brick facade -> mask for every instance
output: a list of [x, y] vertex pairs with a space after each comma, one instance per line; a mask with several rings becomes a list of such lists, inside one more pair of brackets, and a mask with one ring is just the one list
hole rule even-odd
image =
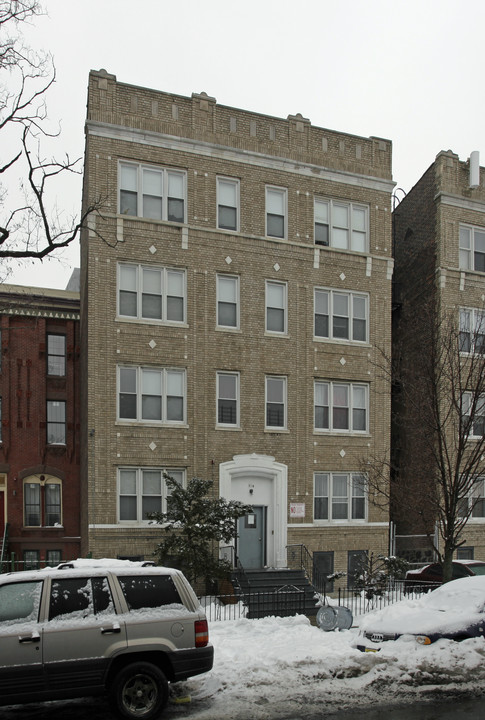
[[[84, 190], [84, 205], [102, 198], [106, 203], [82, 237], [81, 288], [83, 392], [83, 486], [83, 551], [97, 555], [150, 556], [160, 531], [143, 521], [120, 518], [120, 472], [167, 468], [214, 479], [215, 489], [265, 508], [264, 564], [285, 566], [287, 545], [304, 544], [310, 550], [333, 552], [334, 570], [347, 571], [348, 551], [388, 552], [388, 513], [368, 501], [363, 519], [314, 519], [314, 473], [356, 476], [369, 454], [386, 454], [390, 441], [390, 388], [375, 370], [379, 349], [390, 352], [392, 255], [391, 220], [391, 142], [377, 138], [362, 138], [315, 127], [299, 114], [283, 120], [222, 106], [204, 93], [188, 98], [119, 83], [114, 76], [102, 71], [89, 74]], [[119, 369], [185, 371], [185, 409], [183, 422], [130, 422], [119, 416]], [[122, 267], [138, 272], [163, 268], [183, 273], [186, 285], [184, 322], [157, 321], [123, 316], [119, 309]], [[119, 211], [121, 162], [132, 168], [181, 172], [185, 183], [183, 221], [157, 220]], [[314, 335], [314, 288], [351, 299], [356, 293], [367, 304], [365, 341], [324, 340]], [[314, 381], [345, 386], [350, 393], [367, 392], [364, 432], [314, 430]], [[316, 244], [314, 237], [314, 198], [323, 198], [333, 209], [365, 216], [365, 248], [355, 251]], [[218, 177], [237, 183], [239, 225], [235, 231], [217, 228]], [[217, 372], [238, 378], [238, 422], [227, 424], [217, 422]], [[233, 329], [217, 323], [218, 277], [234, 278], [238, 288], [238, 324]], [[265, 387], [268, 376], [286, 383], [285, 409], [287, 420], [281, 428], [268, 426], [265, 420]], [[275, 284], [286, 293], [284, 332], [266, 330], [266, 283]], [[269, 236], [266, 227], [266, 188], [275, 188], [285, 200], [284, 237]]]
[[[3, 558], [33, 566], [77, 557], [80, 553], [79, 484], [80, 448], [79, 387], [79, 293], [36, 288], [2, 285], [0, 289], [1, 364], [0, 371], [1, 423], [0, 463], [1, 536], [8, 522], [8, 536]], [[65, 421], [54, 424], [52, 420], [60, 407], [65, 408]], [[49, 402], [55, 414], [47, 417]], [[48, 436], [53, 430], [55, 437]]]
[[[394, 211], [395, 259], [395, 333], [394, 355], [406, 369], [419, 367], [419, 359], [423, 352], [431, 352], [430, 314], [444, 318], [454, 313], [458, 330], [460, 308], [483, 309], [485, 288], [484, 273], [472, 267], [465, 269], [459, 265], [460, 227], [485, 228], [485, 192], [484, 169], [480, 168], [479, 184], [472, 187], [470, 183], [470, 161], [461, 161], [457, 155], [450, 151], [438, 153], [434, 162]], [[396, 411], [401, 412], [408, 429], [404, 432], [396, 426], [392, 442], [395, 462], [399, 469], [399, 482], [413, 494], [413, 483], [422, 482], [436, 471], [432, 457], [416, 451], [415, 436], [410, 428], [414, 424], [416, 433], [422, 432], [422, 424], [419, 417], [412, 418], [413, 403], [409, 401], [407, 407], [396, 406]], [[476, 559], [485, 560], [485, 518], [473, 518], [468, 523], [464, 533], [465, 545]], [[404, 513], [397, 508], [395, 512], [399, 532], [406, 535], [424, 531], [418, 516], [408, 512]], [[424, 541], [414, 543], [420, 548], [417, 559], [425, 559]], [[433, 526], [434, 518], [429, 513], [425, 513], [429, 525]], [[419, 382], [415, 381], [415, 392], [420, 393]]]

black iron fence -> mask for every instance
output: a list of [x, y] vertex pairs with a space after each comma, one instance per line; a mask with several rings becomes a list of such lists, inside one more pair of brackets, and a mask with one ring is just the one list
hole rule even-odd
[[245, 592], [243, 597], [235, 594], [203, 596], [199, 598], [201, 604], [205, 611], [209, 621], [228, 620], [236, 620], [242, 618], [254, 619], [270, 616], [286, 617], [305, 613], [305, 594], [303, 590], [297, 589], [293, 590], [282, 590], [270, 592]]
[[386, 591], [378, 595], [368, 591], [361, 591], [357, 592], [347, 588], [341, 588], [330, 594], [315, 594], [315, 613], [309, 612], [305, 600], [305, 593], [299, 590], [266, 592], [246, 592], [240, 596], [235, 594], [219, 595], [207, 595], [199, 598], [209, 621], [236, 620], [242, 618], [254, 619], [272, 615], [284, 617], [299, 614], [316, 615], [320, 606], [324, 604], [347, 607], [352, 613], [354, 619], [369, 612], [381, 609], [405, 599], [414, 599], [438, 586], [431, 583], [409, 586], [402, 581], [396, 581], [390, 585]]

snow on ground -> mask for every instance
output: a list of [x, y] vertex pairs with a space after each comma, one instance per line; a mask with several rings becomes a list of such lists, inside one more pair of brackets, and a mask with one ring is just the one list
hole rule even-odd
[[314, 626], [303, 615], [290, 618], [273, 618], [214, 622], [210, 624], [210, 637], [215, 649], [214, 668], [210, 673], [190, 679], [181, 686], [182, 695], [190, 695], [190, 703], [169, 704], [166, 718], [185, 718], [193, 720], [257, 720], [267, 718], [311, 718], [313, 714], [325, 710], [325, 714], [358, 707], [424, 700], [431, 697], [482, 692], [485, 684], [485, 641], [483, 637], [457, 643], [447, 640], [440, 640], [429, 646], [420, 646], [413, 640], [402, 639], [386, 643], [379, 653], [363, 653], [353, 648], [358, 632], [357, 626], [347, 631], [325, 632]]

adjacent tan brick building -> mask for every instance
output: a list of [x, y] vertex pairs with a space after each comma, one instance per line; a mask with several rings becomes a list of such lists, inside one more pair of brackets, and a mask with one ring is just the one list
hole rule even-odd
[[[441, 326], [437, 344], [450, 341], [446, 323], [451, 322], [461, 343], [460, 364], [469, 368], [472, 355], [483, 353], [482, 343], [485, 290], [485, 176], [475, 153], [465, 162], [450, 150], [440, 152], [432, 164], [394, 211], [396, 311], [394, 358], [407, 368], [408, 376], [414, 371], [416, 379], [412, 390], [417, 394], [423, 392], [420, 359], [424, 353], [432, 354], [430, 326], [433, 317], [441, 318]], [[395, 509], [398, 531], [403, 536], [396, 546], [402, 555], [417, 547], [419, 552], [409, 558], [418, 561], [432, 558], [424, 537], [413, 542], [404, 536], [422, 533], [424, 528], [419, 516], [424, 517], [430, 529], [437, 518], [428, 508], [420, 507], [414, 491], [429, 478], [436, 476], [437, 466], [429, 446], [420, 445], [417, 435], [426, 431], [419, 417], [413, 418], [412, 413], [420, 406], [408, 391], [405, 402], [395, 405], [400, 417], [393, 434], [393, 453], [401, 487], [407, 488], [411, 497], [416, 497], [417, 514], [409, 513], [409, 505]], [[485, 560], [485, 478], [475, 488], [477, 502], [463, 534], [464, 545], [455, 553], [461, 558]], [[449, 361], [444, 361], [441, 368], [452, 377], [448, 380], [465, 394], [478, 386], [458, 388], [458, 383], [464, 383], [466, 375], [455, 367], [453, 378]], [[443, 452], [447, 452], [449, 465], [454, 469], [457, 455], [457, 436], [452, 440], [450, 436]], [[482, 438], [469, 436], [469, 450]]]
[[367, 499], [360, 471], [366, 456], [390, 452], [390, 388], [374, 371], [378, 348], [390, 353], [392, 256], [391, 219], [391, 143], [384, 139], [359, 137], [318, 128], [301, 115], [275, 118], [220, 105], [205, 93], [184, 97], [125, 84], [104, 70], [90, 73], [87, 110], [84, 205], [104, 198], [104, 207], [82, 239], [81, 302], [82, 312], [84, 455], [82, 459], [84, 551], [97, 556], [150, 557], [161, 530], [147, 524], [146, 511], [165, 508], [166, 491], [161, 474], [164, 469], [184, 482], [196, 475], [214, 480], [214, 492], [253, 504], [255, 513], [241, 522], [234, 550], [245, 566], [286, 567], [288, 546], [304, 545], [322, 568], [346, 572], [361, 551], [388, 552], [388, 514]]

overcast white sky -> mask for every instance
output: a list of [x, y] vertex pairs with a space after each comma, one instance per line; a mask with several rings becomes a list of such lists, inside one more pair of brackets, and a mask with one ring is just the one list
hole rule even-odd
[[[58, 155], [82, 156], [88, 70], [105, 68], [120, 81], [184, 95], [205, 91], [223, 104], [283, 118], [299, 112], [314, 125], [363, 136], [379, 136], [393, 142], [393, 176], [397, 186], [408, 192], [441, 150], [451, 149], [465, 161], [473, 150], [481, 150], [481, 165], [485, 165], [484, 115], [484, 54], [485, 2], [481, 0], [244, 0], [240, 2], [220, 0], [40, 0], [48, 15], [39, 19], [25, 33], [32, 47], [47, 49], [54, 55], [58, 80], [48, 96], [49, 117], [62, 123], [62, 136], [57, 142]], [[65, 253], [63, 262], [43, 261], [16, 269], [8, 282], [65, 288], [73, 267], [79, 264], [78, 246]], [[70, 213], [80, 210], [80, 181], [67, 193], [64, 185], [58, 187], [58, 205]]]

